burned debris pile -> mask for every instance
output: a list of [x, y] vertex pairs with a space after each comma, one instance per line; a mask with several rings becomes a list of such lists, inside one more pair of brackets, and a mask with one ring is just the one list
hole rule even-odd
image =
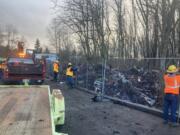
[[[162, 74], [157, 70], [144, 70], [143, 68], [139, 69], [135, 67], [123, 71], [117, 70], [119, 69], [114, 69], [110, 67], [107, 67], [106, 69], [105, 82], [104, 93], [109, 96], [116, 97], [120, 99], [129, 101], [135, 103], [143, 104], [148, 106], [159, 107], [161, 103], [159, 101], [162, 94], [161, 93], [162, 89], [161, 82]], [[103, 73], [102, 69], [103, 69], [101, 65], [91, 66], [89, 66], [87, 70], [86, 66], [80, 65], [82, 66], [80, 67], [79, 68], [78, 79], [78, 83], [80, 87], [88, 88], [90, 90], [98, 91], [98, 92], [102, 90], [103, 81], [102, 80], [102, 73]]]

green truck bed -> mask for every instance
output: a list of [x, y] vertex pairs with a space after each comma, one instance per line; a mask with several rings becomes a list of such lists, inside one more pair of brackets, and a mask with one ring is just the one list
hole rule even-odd
[[[57, 135], [62, 135], [59, 133], [55, 133], [54, 112], [55, 109], [53, 103], [52, 99], [56, 98], [53, 96], [51, 96], [50, 91], [48, 86], [31, 86], [27, 87], [13, 86], [0, 86], [0, 135]], [[60, 114], [58, 120], [61, 118], [62, 114]], [[61, 113], [65, 112], [61, 109]], [[57, 118], [57, 113], [55, 117]]]

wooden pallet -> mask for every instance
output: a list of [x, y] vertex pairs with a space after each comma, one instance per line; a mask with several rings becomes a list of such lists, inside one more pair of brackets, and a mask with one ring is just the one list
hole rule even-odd
[[38, 88], [32, 87], [34, 88], [0, 88], [0, 135], [52, 135], [51, 122], [50, 108], [48, 90], [47, 88]]

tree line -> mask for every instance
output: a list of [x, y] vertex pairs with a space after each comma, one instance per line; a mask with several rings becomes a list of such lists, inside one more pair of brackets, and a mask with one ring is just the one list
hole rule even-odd
[[[17, 52], [17, 48], [18, 42], [22, 42], [26, 45], [28, 41], [24, 38], [26, 37], [21, 36], [15, 26], [11, 25], [7, 25], [5, 26], [0, 26], [0, 57], [8, 57], [8, 56], [10, 53]], [[34, 45], [34, 49], [36, 52], [37, 53], [50, 53], [49, 47], [45, 46], [47, 47], [42, 46], [40, 40], [37, 38], [35, 41]], [[25, 47], [24, 49], [28, 47], [26, 46], [23, 47]]]
[[16, 42], [18, 35], [19, 37], [17, 29], [12, 25], [7, 25], [4, 27], [1, 26], [0, 29], [0, 57], [7, 57], [9, 52], [9, 51], [13, 51], [16, 49], [16, 45], [17, 43]]
[[56, 17], [49, 28], [49, 35], [51, 43], [56, 49], [59, 53], [62, 50], [70, 51], [71, 50], [75, 50], [84, 55], [88, 59], [100, 57], [100, 58], [107, 59], [111, 57], [126, 58], [147, 58], [170, 57], [176, 57], [180, 56], [180, 0], [65, 0], [62, 2], [59, 0], [51, 0], [54, 4], [54, 8], [56, 15]]

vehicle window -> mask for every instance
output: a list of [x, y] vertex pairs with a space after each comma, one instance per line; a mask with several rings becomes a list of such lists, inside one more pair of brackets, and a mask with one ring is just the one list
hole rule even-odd
[[12, 64], [15, 63], [28, 64], [34, 64], [33, 60], [32, 59], [18, 58], [10, 58], [8, 61], [8, 63]]

